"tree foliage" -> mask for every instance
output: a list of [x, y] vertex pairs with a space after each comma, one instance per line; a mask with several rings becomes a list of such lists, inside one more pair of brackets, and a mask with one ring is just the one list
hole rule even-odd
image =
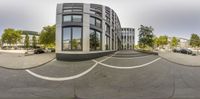
[[37, 36], [33, 35], [32, 40], [32, 47], [35, 48], [36, 48], [37, 42], [36, 41], [36, 37]]
[[163, 46], [168, 44], [168, 37], [166, 36], [160, 36], [158, 40], [160, 47], [161, 45], [163, 49]]
[[2, 35], [2, 43], [6, 43], [11, 45], [12, 44], [16, 44], [16, 43], [21, 41], [22, 37], [21, 38], [22, 31], [18, 30], [13, 30], [15, 29], [7, 28], [9, 29], [5, 29], [3, 34]]
[[159, 47], [160, 46], [159, 42], [159, 38], [155, 36], [154, 35], [153, 41], [154, 47]]
[[153, 47], [153, 31], [154, 29], [150, 26], [151, 27], [141, 25], [139, 29], [138, 28], [139, 32], [139, 45], [141, 48], [145, 48], [146, 46]]
[[200, 46], [200, 39], [198, 35], [196, 34], [192, 34], [190, 40], [190, 44], [192, 47], [196, 47]]
[[29, 35], [27, 34], [26, 34], [24, 43], [25, 45], [24, 46], [28, 49], [30, 45]]
[[55, 33], [56, 29], [55, 25], [51, 26], [47, 26], [43, 27], [43, 29], [40, 34], [39, 40], [40, 44], [42, 44], [46, 47], [54, 47], [55, 45]]
[[170, 46], [173, 47], [177, 47], [179, 40], [175, 37], [173, 37], [170, 43]]

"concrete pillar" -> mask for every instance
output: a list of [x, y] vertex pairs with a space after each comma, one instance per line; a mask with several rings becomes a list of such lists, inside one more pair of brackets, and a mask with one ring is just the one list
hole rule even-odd
[[62, 43], [61, 45], [62, 41], [62, 11], [63, 5], [62, 4], [58, 4], [57, 6], [56, 21], [56, 53], [58, 53], [62, 51]]
[[84, 4], [83, 9], [84, 12], [83, 17], [83, 52], [89, 52], [90, 50], [90, 42], [89, 44], [90, 40], [89, 42], [90, 38], [90, 21], [89, 23], [90, 19], [90, 15], [85, 13], [89, 13], [90, 11], [90, 4]]
[[106, 45], [105, 47], [106, 43], [106, 34], [105, 36], [106, 31], [105, 18], [106, 20], [105, 13], [105, 6], [102, 6], [102, 19], [103, 17], [102, 24], [102, 51], [105, 51], [106, 49]]

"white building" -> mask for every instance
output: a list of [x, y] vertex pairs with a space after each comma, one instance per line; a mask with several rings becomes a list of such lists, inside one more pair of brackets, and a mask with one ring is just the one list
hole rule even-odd
[[122, 42], [122, 50], [133, 50], [134, 49], [135, 37], [135, 29], [133, 28], [122, 28], [121, 40]]

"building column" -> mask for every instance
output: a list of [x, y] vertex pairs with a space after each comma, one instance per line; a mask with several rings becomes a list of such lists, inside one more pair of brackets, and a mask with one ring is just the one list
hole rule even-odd
[[86, 13], [89, 13], [90, 11], [90, 4], [84, 4], [83, 7], [83, 36], [82, 34], [83, 38], [82, 37], [83, 41], [82, 39], [83, 43], [83, 46], [82, 44], [83, 48], [83, 52], [89, 52], [90, 50], [90, 21], [89, 23], [90, 19], [90, 15]]
[[106, 34], [105, 36], [106, 30], [106, 26], [104, 18], [105, 19], [106, 19], [105, 14], [105, 6], [102, 6], [102, 19], [103, 17], [102, 24], [102, 51], [105, 51], [106, 49]]
[[56, 21], [56, 53], [58, 53], [62, 51], [62, 11], [63, 5], [62, 4], [58, 4], [57, 6]]

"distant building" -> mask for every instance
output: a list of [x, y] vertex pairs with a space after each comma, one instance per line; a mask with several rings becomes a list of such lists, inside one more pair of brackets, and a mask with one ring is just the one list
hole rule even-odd
[[133, 28], [122, 28], [121, 40], [122, 42], [122, 50], [133, 50], [134, 49], [135, 37], [135, 29]]
[[179, 41], [178, 47], [183, 48], [189, 48], [190, 47], [189, 43], [190, 45], [190, 40], [183, 38], [178, 38], [180, 42]]
[[21, 36], [22, 37], [21, 41], [16, 44], [12, 45], [5, 43], [2, 44], [3, 49], [4, 48], [8, 47], [9, 48], [21, 49], [25, 48], [25, 42], [24, 44], [26, 34], [28, 34], [30, 43], [30, 47], [32, 47], [33, 40], [32, 39], [35, 34], [36, 40], [37, 47], [38, 45], [39, 36], [38, 32], [32, 31], [27, 31], [23, 30]]
[[[190, 47], [189, 42], [190, 44], [190, 40], [183, 38], [177, 37], [176, 37], [178, 41], [179, 39], [179, 42], [177, 46], [177, 47], [182, 48], [189, 48]], [[170, 41], [171, 42], [173, 37], [168, 37], [168, 41], [169, 43], [166, 47], [165, 45], [165, 48], [170, 49]]]

